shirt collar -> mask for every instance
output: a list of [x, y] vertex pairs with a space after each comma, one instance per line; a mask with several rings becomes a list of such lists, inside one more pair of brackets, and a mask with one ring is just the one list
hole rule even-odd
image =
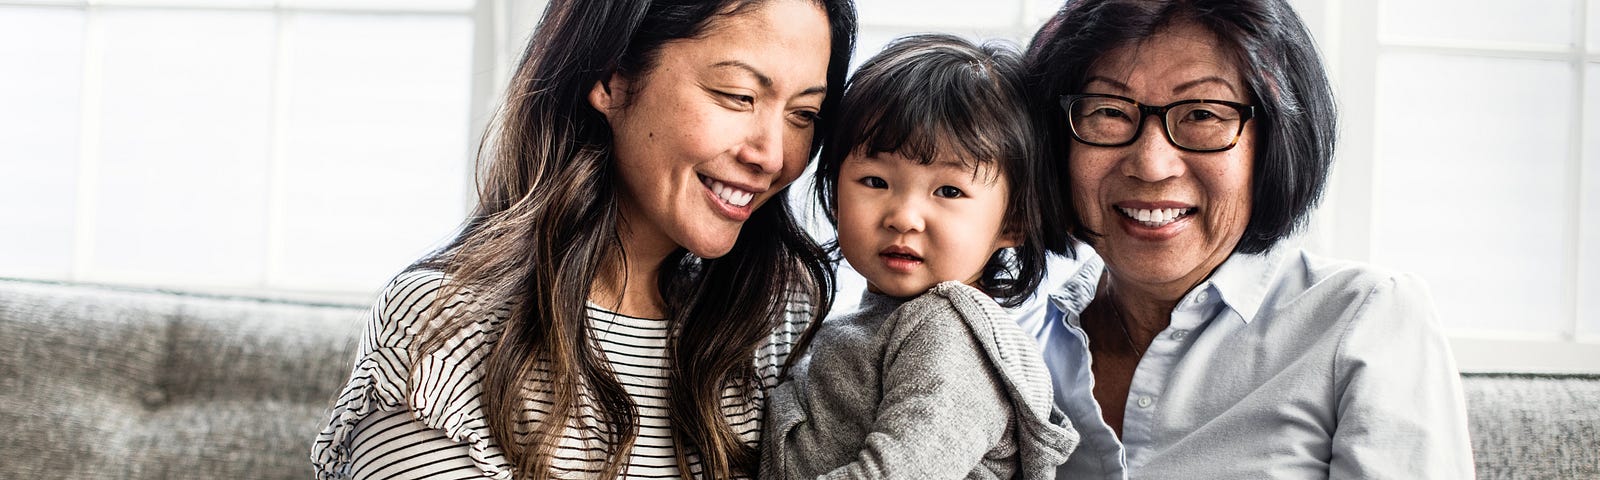
[[1063, 314], [1064, 320], [1071, 325], [1081, 327], [1079, 315], [1093, 299], [1104, 268], [1103, 260], [1091, 249], [1085, 247], [1077, 249], [1077, 256], [1080, 261], [1075, 272], [1057, 288], [1049, 294], [1050, 304]]
[[1239, 313], [1244, 322], [1248, 324], [1256, 317], [1270, 290], [1278, 267], [1286, 249], [1275, 247], [1266, 252], [1258, 254], [1234, 253], [1218, 267], [1208, 279], [1191, 291], [1190, 297], [1197, 291], [1213, 290], [1227, 307]]
[[[1206, 280], [1190, 291], [1182, 302], [1193, 302], [1197, 292], [1213, 291], [1227, 307], [1239, 313], [1245, 323], [1251, 322], [1259, 311], [1269, 292], [1277, 270], [1287, 249], [1275, 246], [1267, 252], [1259, 254], [1234, 253]], [[1080, 326], [1079, 315], [1093, 298], [1104, 267], [1103, 261], [1092, 249], [1080, 248], [1077, 253], [1082, 262], [1074, 275], [1049, 294], [1050, 303], [1064, 314], [1064, 320], [1071, 325]]]

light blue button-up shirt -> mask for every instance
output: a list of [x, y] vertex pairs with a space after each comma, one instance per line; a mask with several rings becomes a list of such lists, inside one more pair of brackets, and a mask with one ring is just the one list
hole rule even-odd
[[1018, 311], [1018, 322], [1038, 339], [1055, 387], [1055, 399], [1083, 436], [1078, 449], [1058, 472], [1058, 479], [1397, 478], [1472, 478], [1473, 468], [1459, 376], [1425, 286], [1416, 278], [1355, 263], [1324, 259], [1281, 245], [1263, 255], [1232, 255], [1208, 279], [1184, 295], [1173, 312], [1169, 327], [1155, 338], [1136, 368], [1125, 407], [1122, 439], [1107, 425], [1094, 398], [1088, 341], [1078, 316], [1093, 298], [1105, 264], [1087, 248], [1064, 280], [1054, 275], [1046, 297]]

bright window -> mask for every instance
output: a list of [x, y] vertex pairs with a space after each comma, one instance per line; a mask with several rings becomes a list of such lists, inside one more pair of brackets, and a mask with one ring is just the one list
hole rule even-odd
[[447, 236], [465, 213], [470, 173], [470, 120], [474, 25], [472, 0], [359, 1], [355, 0], [102, 1], [0, 2], [0, 64], [22, 67], [0, 78], [0, 221], [8, 233], [0, 241], [0, 275], [84, 281], [257, 291], [368, 292]]
[[1600, 184], [1600, 47], [1600, 2], [1589, 0], [1545, 0], [1526, 2], [1416, 0], [1304, 1], [1298, 5], [1323, 21], [1313, 26], [1333, 67], [1342, 110], [1341, 143], [1334, 185], [1310, 243], [1330, 253], [1421, 274], [1428, 282], [1464, 370], [1600, 371], [1600, 299], [1591, 293], [1600, 289], [1600, 202], [1593, 193]]

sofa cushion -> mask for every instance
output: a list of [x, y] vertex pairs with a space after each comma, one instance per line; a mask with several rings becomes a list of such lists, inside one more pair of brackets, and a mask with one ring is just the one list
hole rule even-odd
[[1498, 374], [1470, 373], [1462, 376], [1478, 479], [1555, 479], [1600, 478], [1600, 375]]
[[348, 371], [365, 308], [357, 305], [324, 305], [166, 293], [157, 291], [0, 280], [0, 423], [10, 430], [0, 438], [0, 478], [305, 478], [311, 474], [307, 458], [310, 441], [326, 419], [326, 411]]

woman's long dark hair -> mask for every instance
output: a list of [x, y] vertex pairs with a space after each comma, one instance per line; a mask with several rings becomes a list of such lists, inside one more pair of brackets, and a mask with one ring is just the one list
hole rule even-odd
[[[638, 436], [637, 411], [587, 328], [586, 306], [594, 279], [625, 256], [619, 237], [618, 183], [610, 129], [602, 114], [587, 102], [587, 91], [614, 73], [634, 80], [648, 73], [664, 43], [696, 37], [719, 18], [741, 14], [768, 0], [554, 0], [549, 4], [509, 86], [506, 101], [479, 151], [479, 202], [456, 239], [411, 267], [447, 273], [446, 298], [464, 294], [470, 301], [440, 302], [418, 348], [422, 352], [437, 350], [461, 328], [501, 309], [509, 312], [481, 367], [484, 408], [491, 433], [520, 478], [550, 477], [554, 450], [582, 406], [593, 406], [608, 461], [601, 478], [618, 478]], [[669, 321], [669, 406], [680, 472], [691, 475], [688, 458], [697, 454], [707, 478], [756, 474], [757, 452], [741, 440], [720, 409], [725, 388], [732, 386], [750, 395], [760, 383], [753, 365], [754, 352], [783, 318], [788, 300], [799, 294], [814, 307], [813, 322], [825, 314], [832, 301], [832, 270], [822, 249], [796, 224], [782, 191], [747, 220], [732, 250], [718, 259], [700, 259], [680, 248], [663, 261], [658, 283]], [[810, 152], [814, 156], [830, 123], [825, 115], [837, 105], [855, 36], [855, 13], [851, 0], [814, 0], [827, 14], [832, 37], [826, 94]], [[549, 395], [542, 419], [529, 425], [529, 394]]]

